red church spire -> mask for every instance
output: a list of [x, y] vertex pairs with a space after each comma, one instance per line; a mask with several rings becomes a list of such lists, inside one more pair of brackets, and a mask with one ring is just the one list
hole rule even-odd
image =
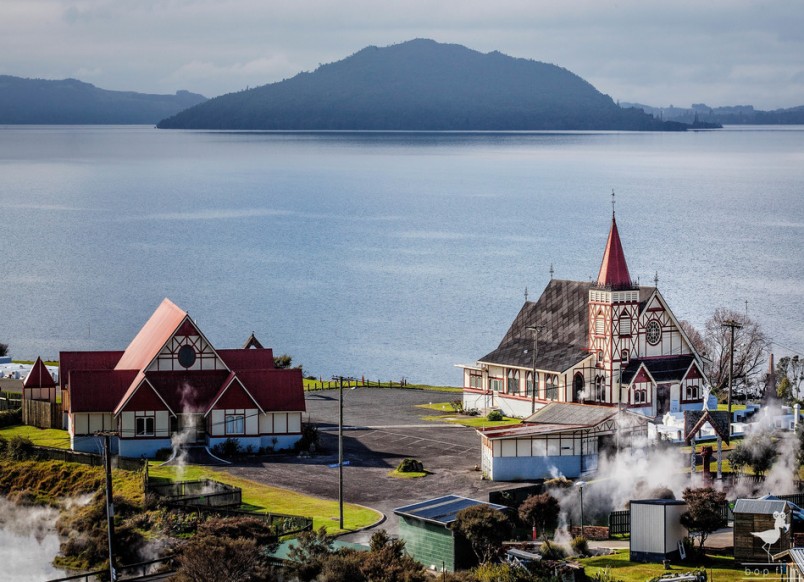
[[613, 212], [612, 217], [612, 223], [597, 281], [597, 285], [616, 289], [627, 289], [633, 286], [628, 269], [619, 235], [615, 217]]

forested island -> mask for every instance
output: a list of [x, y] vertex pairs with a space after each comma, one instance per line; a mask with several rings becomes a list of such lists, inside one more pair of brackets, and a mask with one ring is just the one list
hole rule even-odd
[[165, 117], [207, 100], [204, 96], [180, 90], [174, 95], [147, 94], [134, 92], [105, 90], [75, 79], [55, 80], [32, 79], [0, 75], [0, 124], [154, 124]]
[[683, 130], [687, 124], [663, 121], [636, 108], [624, 109], [580, 77], [561, 67], [493, 52], [484, 54], [456, 44], [443, 44], [430, 40], [418, 39], [382, 48], [370, 46], [340, 61], [319, 66], [314, 72], [303, 72], [290, 79], [214, 98], [159, 122], [158, 127], [164, 129], [310, 130]]

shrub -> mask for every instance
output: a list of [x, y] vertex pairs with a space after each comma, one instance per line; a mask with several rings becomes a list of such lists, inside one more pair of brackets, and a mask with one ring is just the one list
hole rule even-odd
[[302, 426], [302, 430], [301, 439], [293, 446], [297, 452], [305, 451], [310, 452], [315, 452], [319, 446], [320, 436], [318, 428], [315, 424], [305, 423]]
[[571, 547], [574, 553], [580, 555], [589, 555], [589, 550], [588, 543], [587, 539], [583, 536], [577, 536], [572, 539], [571, 543]]
[[13, 436], [8, 443], [7, 449], [6, 453], [8, 457], [14, 460], [23, 460], [30, 459], [34, 454], [34, 447], [33, 443], [30, 439], [20, 436]]
[[236, 438], [229, 437], [222, 442], [213, 446], [212, 451], [214, 455], [226, 458], [232, 458], [241, 454], [242, 450], [239, 442]]
[[402, 473], [423, 472], [424, 470], [423, 464], [419, 461], [415, 459], [411, 458], [404, 458], [397, 467], [397, 471]]
[[562, 546], [548, 540], [545, 540], [541, 545], [539, 551], [543, 558], [543, 559], [554, 560], [559, 560], [566, 557], [566, 552]]
[[490, 421], [502, 421], [503, 419], [503, 414], [498, 410], [493, 410], [488, 413], [488, 414], [486, 418]]
[[466, 410], [465, 413], [466, 414], [469, 416], [479, 416], [480, 413], [479, 412], [477, 409], [473, 408], [473, 409]]
[[21, 408], [17, 408], [10, 410], [0, 411], [0, 427], [12, 426], [13, 425], [18, 425], [22, 423], [22, 412]]
[[464, 411], [463, 403], [462, 399], [456, 399], [449, 402], [450, 406], [455, 413], [463, 413]]

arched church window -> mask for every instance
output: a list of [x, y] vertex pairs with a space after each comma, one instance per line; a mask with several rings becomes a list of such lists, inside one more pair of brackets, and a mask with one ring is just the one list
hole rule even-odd
[[585, 385], [583, 374], [581, 372], [577, 372], [574, 376], [573, 381], [573, 386], [574, 402], [582, 402]]
[[605, 378], [602, 376], [597, 376], [596, 380], [595, 391], [595, 400], [600, 401], [605, 401]]
[[507, 392], [510, 394], [518, 394], [519, 390], [519, 371], [515, 370], [509, 370], [507, 376]]
[[548, 400], [558, 400], [558, 385], [559, 379], [557, 375], [555, 376], [547, 375], [546, 379], [546, 383], [545, 398]]
[[532, 396], [534, 388], [533, 387], [533, 372], [528, 371], [526, 378], [526, 393], [528, 396]]
[[629, 350], [625, 349], [621, 351], [621, 360], [624, 364], [629, 362]]

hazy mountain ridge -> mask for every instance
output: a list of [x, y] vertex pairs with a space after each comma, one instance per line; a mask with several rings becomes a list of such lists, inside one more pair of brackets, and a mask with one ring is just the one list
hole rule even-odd
[[342, 60], [321, 66], [312, 73], [304, 72], [283, 81], [217, 97], [161, 121], [157, 127], [184, 129], [344, 130], [564, 130], [611, 129], [635, 130], [684, 129], [680, 124], [664, 123], [637, 109], [625, 110], [580, 77], [558, 66], [504, 55], [496, 51], [485, 54], [454, 44], [442, 44], [431, 40], [419, 39], [381, 48], [370, 46]]
[[756, 109], [751, 105], [743, 105], [712, 107], [705, 104], [693, 104], [690, 108], [668, 107], [655, 107], [643, 104], [622, 102], [620, 107], [641, 109], [657, 118], [685, 123], [693, 123], [697, 119], [701, 122], [707, 122], [731, 125], [789, 125], [804, 124], [804, 106], [800, 106], [766, 111]]
[[174, 95], [161, 95], [122, 91], [105, 90], [75, 79], [55, 80], [32, 79], [0, 75], [0, 124], [154, 124], [165, 117], [207, 100], [204, 96], [180, 90]]

